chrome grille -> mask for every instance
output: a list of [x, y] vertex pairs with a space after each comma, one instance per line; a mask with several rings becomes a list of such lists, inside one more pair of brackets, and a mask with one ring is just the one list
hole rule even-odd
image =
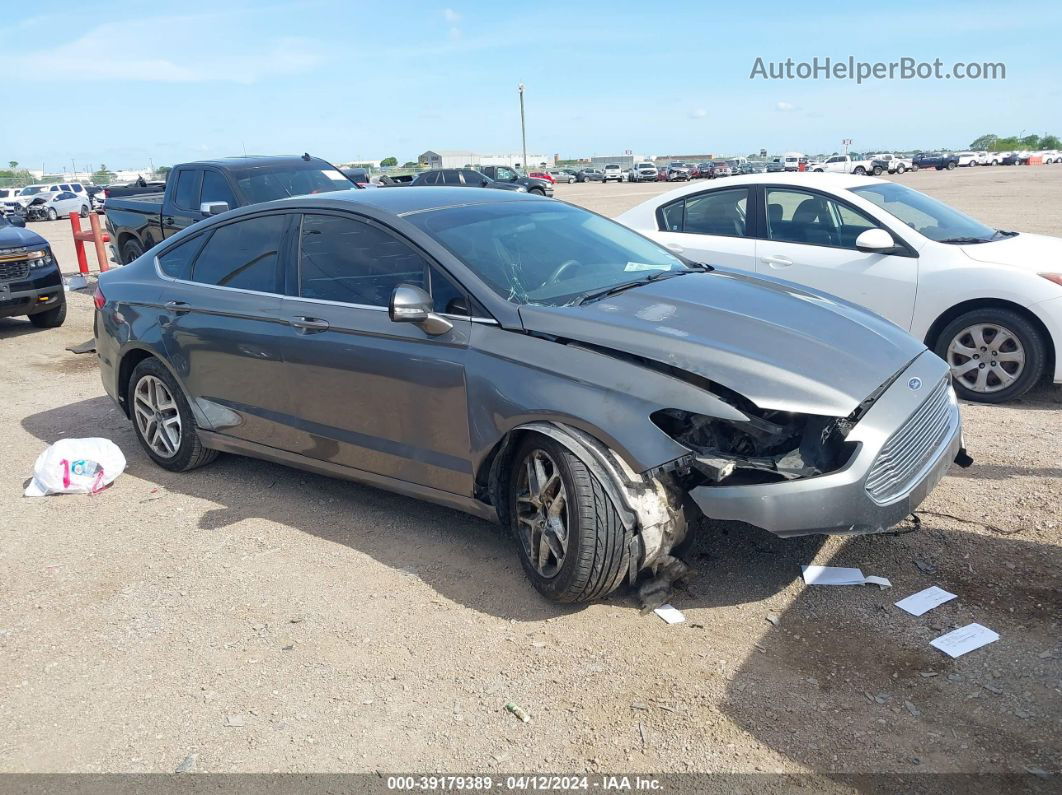
[[30, 270], [29, 260], [25, 260], [8, 261], [6, 262], [0, 261], [0, 281], [13, 281], [27, 278]]
[[865, 489], [872, 500], [879, 504], [886, 504], [902, 497], [914, 487], [924, 467], [933, 454], [952, 432], [959, 413], [951, 400], [949, 379], [945, 378], [935, 386], [927, 398], [883, 446], [872, 466], [865, 482]]

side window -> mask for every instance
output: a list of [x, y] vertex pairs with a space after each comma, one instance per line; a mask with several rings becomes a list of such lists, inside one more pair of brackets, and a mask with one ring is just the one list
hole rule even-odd
[[73, 191], [76, 193], [82, 193], [84, 189], [82, 185], [78, 183], [77, 183], [72, 186]]
[[71, 186], [67, 184], [60, 184], [60, 186], [59, 187], [61, 191], [66, 192], [71, 192], [72, 190]]
[[380, 307], [388, 307], [392, 291], [400, 284], [411, 284], [427, 289], [426, 275], [427, 263], [422, 256], [405, 243], [386, 232], [367, 223], [348, 217], [305, 214], [301, 220], [299, 282], [301, 297]]
[[500, 181], [509, 181], [515, 178], [516, 174], [506, 167], [498, 167], [496, 171], [496, 179]]
[[53, 185], [49, 187], [49, 191], [52, 192], [59, 192], [60, 190], [59, 186], [57, 185]]
[[483, 180], [485, 179], [483, 175], [473, 170], [463, 170], [462, 173], [463, 180], [465, 185], [477, 187], [482, 187]]
[[200, 203], [215, 202], [226, 202], [230, 208], [235, 208], [238, 204], [230, 188], [221, 175], [213, 171], [204, 171], [200, 199]]
[[178, 174], [174, 197], [174, 204], [179, 208], [187, 210], [197, 209], [196, 199], [200, 172], [194, 169], [182, 169]]
[[74, 194], [68, 191], [64, 191], [59, 193], [55, 198], [58, 200], [69, 200], [75, 198]]
[[435, 268], [430, 266], [430, 292], [433, 298], [433, 307], [435, 312], [440, 313], [468, 316], [472, 314], [470, 302], [463, 291], [456, 286], [450, 279]]
[[461, 183], [460, 174], [458, 170], [447, 170], [442, 173], [442, 184], [449, 185], [460, 185]]
[[864, 230], [878, 226], [870, 219], [861, 213], [819, 194], [798, 190], [768, 189], [767, 194], [768, 222], [768, 235], [771, 240], [816, 245], [854, 248], [854, 240]]
[[160, 268], [165, 275], [175, 279], [187, 280], [191, 279], [192, 262], [196, 254], [202, 245], [205, 236], [198, 235], [184, 241], [169, 249], [158, 257]]
[[423, 185], [436, 185], [439, 177], [439, 172], [433, 171], [424, 174], [419, 183]]
[[663, 231], [682, 232], [684, 206], [685, 204], [684, 200], [680, 200], [662, 208], [663, 226]]
[[687, 198], [685, 202], [685, 217], [682, 230], [686, 233], [741, 237], [746, 235], [747, 225], [746, 209], [748, 204], [748, 189], [743, 189], [713, 191], [697, 196]]
[[277, 292], [277, 276], [280, 245], [289, 216], [285, 214], [274, 214], [244, 220], [218, 227], [213, 233], [195, 262], [192, 273], [192, 280], [202, 283], [262, 292]]

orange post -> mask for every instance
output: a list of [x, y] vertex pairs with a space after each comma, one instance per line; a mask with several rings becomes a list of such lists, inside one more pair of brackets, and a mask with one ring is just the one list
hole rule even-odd
[[100, 273], [109, 270], [109, 265], [103, 244], [110, 241], [109, 234], [100, 228], [98, 215], [94, 213], [89, 215], [91, 230], [84, 232], [81, 228], [78, 214], [72, 211], [69, 215], [71, 221], [72, 231], [80, 273], [87, 275], [89, 271], [84, 242], [90, 242], [94, 243]]

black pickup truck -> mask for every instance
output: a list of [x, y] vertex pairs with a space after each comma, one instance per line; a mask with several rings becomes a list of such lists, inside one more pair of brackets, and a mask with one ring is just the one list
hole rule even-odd
[[553, 196], [554, 192], [553, 186], [549, 181], [537, 178], [522, 175], [514, 169], [504, 166], [482, 166], [477, 170], [492, 180], [498, 182], [522, 185], [528, 193], [533, 193], [544, 196]]
[[920, 169], [934, 168], [937, 170], [942, 170], [946, 169], [951, 170], [958, 166], [958, 156], [952, 153], [942, 152], [923, 152], [915, 155], [912, 159], [913, 165]]
[[291, 196], [360, 188], [359, 186], [325, 160], [306, 154], [302, 156], [238, 157], [179, 164], [170, 171], [163, 190], [127, 196], [107, 197], [105, 205], [106, 222], [118, 262], [127, 264], [169, 236], [203, 219], [230, 209]]

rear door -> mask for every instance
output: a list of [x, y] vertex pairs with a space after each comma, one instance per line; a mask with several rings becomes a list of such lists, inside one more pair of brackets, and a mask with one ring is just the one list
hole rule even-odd
[[918, 259], [903, 243], [904, 254], [862, 253], [855, 248], [855, 240], [861, 232], [874, 228], [886, 229], [865, 213], [827, 194], [805, 189], [785, 186], [767, 186], [766, 191], [766, 234], [757, 247], [757, 270], [762, 274], [791, 281], [833, 294], [870, 309], [906, 329], [910, 328], [917, 285]]
[[755, 189], [748, 186], [719, 188], [685, 196], [660, 208], [657, 212], [657, 224], [661, 231], [652, 235], [671, 250], [697, 262], [755, 272], [756, 268], [755, 214], [753, 210], [757, 195]]
[[[465, 369], [471, 320], [460, 307], [469, 305], [463, 293], [420, 251], [392, 231], [368, 219], [344, 213], [313, 212], [303, 215], [297, 236], [298, 265], [289, 270], [288, 295], [283, 301], [285, 317], [291, 322], [285, 348], [287, 386], [298, 411], [296, 452], [329, 462], [457, 494], [472, 495], [472, 486]], [[414, 284], [432, 293], [437, 312], [446, 313], [454, 328], [444, 334], [432, 337], [416, 324], [391, 322], [388, 311], [391, 293], [398, 284]]]
[[196, 168], [179, 168], [175, 176], [175, 182], [172, 191], [167, 191], [164, 195], [161, 221], [163, 238], [166, 238], [206, 217], [199, 211], [199, 199], [203, 174], [203, 170]]
[[282, 350], [289, 328], [281, 313], [282, 261], [288, 236], [287, 227], [297, 215], [275, 211], [239, 219], [190, 238], [158, 255], [158, 266], [167, 284], [162, 297], [165, 312], [160, 323], [169, 360], [177, 369], [188, 392], [220, 434], [287, 450], [291, 445], [291, 410], [284, 377]]

